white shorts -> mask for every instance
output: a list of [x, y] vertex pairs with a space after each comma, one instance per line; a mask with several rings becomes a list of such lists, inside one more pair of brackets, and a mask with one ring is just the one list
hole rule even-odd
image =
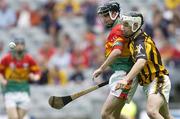
[[157, 78], [153, 80], [150, 84], [143, 86], [143, 89], [146, 95], [147, 96], [151, 94], [155, 94], [159, 93], [162, 94], [168, 104], [169, 100], [169, 98], [171, 87], [171, 83], [169, 77], [170, 76], [165, 75], [161, 78]]
[[28, 110], [30, 105], [30, 98], [28, 93], [26, 92], [9, 92], [5, 93], [5, 107], [8, 108], [16, 108], [16, 107], [26, 110]]
[[138, 84], [138, 80], [133, 80], [133, 82], [127, 84], [129, 85], [125, 86], [130, 88], [122, 89], [115, 90], [115, 88], [116, 86], [119, 81], [120, 80], [125, 76], [126, 76], [127, 73], [124, 71], [115, 71], [114, 75], [113, 73], [109, 80], [110, 92], [110, 94], [115, 96], [119, 98], [120, 98], [128, 100], [125, 102], [129, 103], [131, 101], [134, 94], [137, 88]]

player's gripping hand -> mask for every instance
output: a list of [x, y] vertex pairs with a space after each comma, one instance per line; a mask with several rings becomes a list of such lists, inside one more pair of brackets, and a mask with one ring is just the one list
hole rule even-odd
[[129, 82], [125, 76], [122, 80], [119, 80], [115, 88], [115, 90], [126, 88], [129, 88], [128, 84]]
[[93, 74], [93, 80], [99, 76], [103, 71], [101, 68], [99, 68], [95, 70]]
[[0, 83], [4, 86], [6, 86], [8, 82], [8, 81], [4, 79], [0, 79]]
[[29, 77], [32, 81], [38, 81], [40, 79], [40, 75], [39, 74], [35, 74], [31, 73], [30, 72]]
[[8, 82], [1, 73], [0, 75], [0, 84], [3, 84], [1, 85], [6, 86]]

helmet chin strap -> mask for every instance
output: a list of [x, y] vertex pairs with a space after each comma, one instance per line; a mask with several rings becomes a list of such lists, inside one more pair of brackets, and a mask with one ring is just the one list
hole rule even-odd
[[141, 27], [139, 27], [136, 31], [131, 34], [132, 35], [125, 36], [125, 38], [130, 38], [134, 36], [139, 30], [140, 32]]
[[116, 13], [115, 17], [112, 17], [112, 12], [110, 10], [109, 13], [111, 20], [114, 20], [112, 21], [116, 20], [117, 16], [118, 18], [119, 13]]
[[112, 12], [110, 11], [108, 12], [110, 17], [113, 22], [114, 23], [108, 24], [107, 23], [106, 28], [111, 28], [113, 25], [119, 14], [120, 13], [116, 13], [115, 17], [112, 17]]
[[134, 23], [135, 25], [134, 21], [131, 26], [132, 26], [131, 29], [133, 33], [130, 35], [125, 37], [128, 38], [133, 37], [141, 28], [142, 25], [138, 24], [138, 26], [135, 30], [134, 27]]
[[130, 29], [134, 32], [137, 32], [141, 26], [140, 25], [139, 23], [138, 26], [135, 30], [134, 28], [134, 24], [136, 23], [132, 23], [132, 28]]

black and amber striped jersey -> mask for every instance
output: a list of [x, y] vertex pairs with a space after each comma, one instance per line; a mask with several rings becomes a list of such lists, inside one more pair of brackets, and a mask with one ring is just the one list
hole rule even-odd
[[144, 32], [142, 32], [135, 38], [130, 41], [129, 46], [132, 57], [134, 62], [141, 58], [146, 59], [147, 61], [144, 67], [140, 72], [137, 77], [141, 86], [142, 85], [148, 84], [153, 81], [156, 77], [162, 77], [163, 75], [167, 75], [169, 74], [165, 67], [162, 63], [161, 57], [159, 52], [155, 45], [155, 44], [151, 37], [149, 36]]

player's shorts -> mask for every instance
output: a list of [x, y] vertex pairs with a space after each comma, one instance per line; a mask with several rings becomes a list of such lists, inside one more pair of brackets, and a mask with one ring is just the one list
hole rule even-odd
[[171, 83], [169, 77], [170, 76], [164, 75], [163, 77], [154, 79], [150, 84], [143, 86], [143, 89], [146, 95], [147, 96], [151, 94], [155, 94], [159, 93], [162, 94], [167, 103], [169, 102], [169, 98], [171, 87]]
[[8, 108], [16, 108], [16, 107], [26, 110], [28, 110], [30, 105], [30, 98], [28, 93], [26, 92], [9, 92], [5, 93], [5, 107]]
[[123, 99], [125, 99], [127, 104], [128, 103], [131, 101], [134, 94], [137, 88], [138, 84], [138, 80], [134, 80], [131, 82], [129, 82], [125, 89], [121, 89], [115, 90], [115, 88], [117, 84], [119, 81], [120, 80], [125, 76], [126, 76], [127, 73], [124, 71], [115, 71], [114, 75], [113, 73], [109, 80], [110, 92], [110, 94], [115, 96], [116, 97]]

